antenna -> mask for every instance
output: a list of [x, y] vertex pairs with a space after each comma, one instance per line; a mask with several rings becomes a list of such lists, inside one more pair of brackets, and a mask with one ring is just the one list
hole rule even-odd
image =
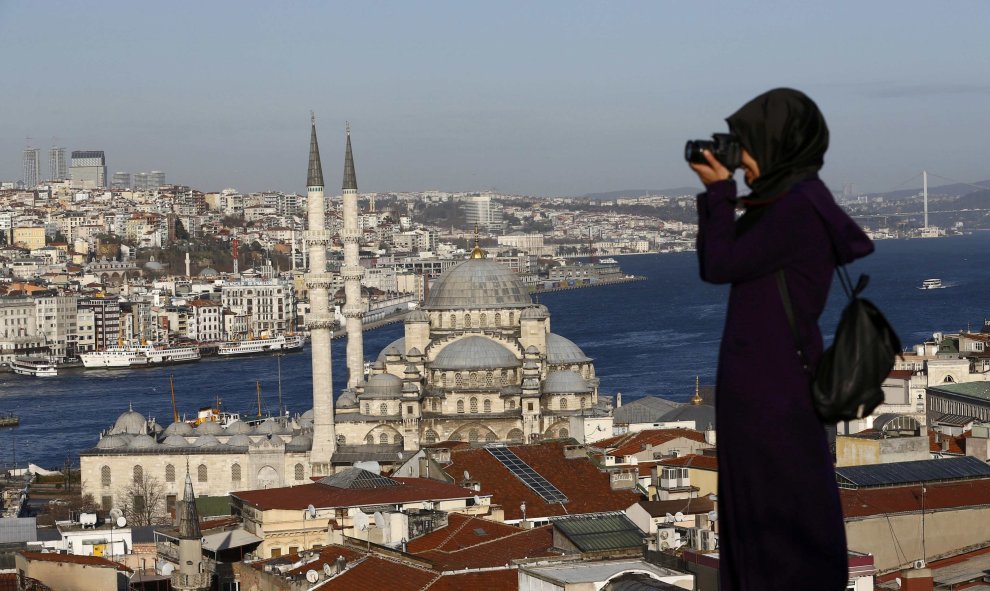
[[319, 573], [315, 570], [311, 569], [306, 572], [306, 580], [311, 583], [316, 583], [319, 579]]

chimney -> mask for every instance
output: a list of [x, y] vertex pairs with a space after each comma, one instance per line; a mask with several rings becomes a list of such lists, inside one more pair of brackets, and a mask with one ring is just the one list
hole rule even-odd
[[925, 565], [924, 561], [917, 560], [914, 568], [903, 570], [900, 575], [901, 583], [901, 591], [933, 591], [934, 587], [933, 577], [931, 569], [925, 567], [917, 568], [918, 565]]

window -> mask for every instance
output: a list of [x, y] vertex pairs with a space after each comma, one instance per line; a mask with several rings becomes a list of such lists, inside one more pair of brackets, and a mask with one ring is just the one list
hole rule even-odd
[[374, 443], [374, 439], [372, 435], [368, 434], [364, 439], [365, 443], [366, 444], [370, 445]]
[[393, 438], [393, 443], [397, 445], [401, 445], [403, 443], [403, 439], [402, 435], [398, 434], [395, 434]]
[[562, 411], [567, 409], [567, 399], [562, 397], [559, 401], [559, 407]]
[[496, 326], [500, 326], [501, 324], [501, 314], [497, 312], [496, 312], [494, 316], [494, 322]]
[[494, 385], [494, 380], [493, 371], [489, 370], [488, 370], [485, 375], [485, 386], [486, 386], [490, 387]]
[[439, 407], [439, 401], [437, 398], [433, 398], [432, 400], [431, 398], [431, 409], [434, 411], [438, 411]]
[[411, 405], [407, 405], [407, 414], [409, 415], [413, 415], [414, 413], [414, 407]]
[[207, 482], [208, 478], [208, 470], [206, 464], [200, 464], [198, 467], [198, 482]]
[[486, 436], [485, 438], [486, 442], [493, 443], [491, 442], [496, 442], [498, 439], [496, 435], [492, 432], [489, 432]]
[[587, 398], [583, 396], [580, 399], [580, 406], [582, 409], [586, 407], [587, 403]]
[[462, 373], [459, 372], [455, 374], [455, 386], [458, 387], [463, 387], [464, 383], [464, 379]]
[[471, 397], [470, 400], [470, 412], [473, 413], [478, 413], [478, 401], [476, 397]]
[[478, 442], [479, 438], [479, 434], [477, 430], [472, 428], [469, 432], [469, 442], [474, 443]]
[[146, 508], [145, 497], [142, 495], [134, 495], [132, 498], [132, 505], [134, 513], [139, 514], [139, 515], [144, 512]]
[[282, 553], [280, 548], [272, 548], [271, 552], [271, 556], [272, 558], [276, 558], [281, 557]]
[[459, 413], [464, 413], [464, 401], [462, 400], [458, 400], [456, 406], [458, 414]]
[[383, 444], [388, 444], [388, 435], [385, 433], [381, 433], [379, 437], [379, 443], [385, 445]]
[[506, 408], [510, 410], [514, 410], [515, 408], [515, 401], [513, 400], [508, 400], [506, 403]]
[[133, 466], [132, 475], [132, 479], [134, 483], [138, 484], [143, 482], [143, 467], [139, 465]]
[[112, 496], [103, 496], [101, 499], [101, 505], [102, 509], [108, 511], [113, 508], [113, 500]]
[[484, 412], [489, 414], [492, 410], [492, 405], [491, 400], [486, 399], [483, 404]]
[[232, 482], [240, 482], [242, 477], [241, 467], [238, 463], [234, 463], [231, 468], [231, 478]]
[[433, 429], [428, 429], [425, 434], [425, 442], [428, 444], [436, 443], [439, 438], [437, 433]]
[[109, 466], [103, 466], [101, 469], [101, 486], [107, 487], [111, 485], [111, 470]]
[[290, 554], [294, 554], [298, 552], [298, 547], [296, 546], [290, 546], [288, 549], [288, 553]]
[[166, 495], [166, 512], [170, 514], [174, 513], [176, 508], [177, 496], [173, 494]]
[[529, 402], [528, 401], [527, 406], [528, 411], [533, 411], [534, 409], [534, 404], [533, 402]]
[[368, 403], [364, 403], [363, 408], [363, 413], [366, 415], [370, 415], [370, 407]]
[[480, 315], [480, 324], [482, 327], [486, 326], [487, 322], [487, 318], [486, 314], [482, 312]]
[[336, 435], [336, 440], [339, 445], [343, 445], [346, 444], [346, 439], [345, 435], [341, 434]]
[[381, 403], [379, 407], [379, 414], [384, 416], [388, 414], [388, 405], [385, 403]]
[[297, 463], [294, 467], [294, 474], [295, 480], [299, 481], [305, 478], [303, 465], [301, 463]]
[[559, 431], [559, 437], [562, 438], [566, 438], [570, 435], [569, 434], [568, 430], [565, 428], [561, 428]]

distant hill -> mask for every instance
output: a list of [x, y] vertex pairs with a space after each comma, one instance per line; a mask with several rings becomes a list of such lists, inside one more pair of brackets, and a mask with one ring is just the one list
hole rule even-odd
[[648, 195], [660, 195], [673, 196], [694, 195], [701, 192], [701, 189], [697, 187], [677, 187], [679, 188], [661, 189], [629, 189], [617, 191], [585, 194], [581, 197], [593, 200], [610, 200], [618, 198], [631, 197], [638, 197]]
[[[990, 190], [990, 180], [986, 180], [973, 183], [956, 183], [947, 185], [933, 186], [929, 185], [929, 196], [950, 197], [961, 197], [979, 191], [975, 186], [985, 187]], [[907, 199], [916, 196], [920, 195], [922, 190], [920, 186], [919, 187], [910, 189], [905, 189], [883, 193], [870, 194], [870, 196], [881, 196], [886, 199], [893, 200]], [[918, 183], [922, 183], [919, 178]]]

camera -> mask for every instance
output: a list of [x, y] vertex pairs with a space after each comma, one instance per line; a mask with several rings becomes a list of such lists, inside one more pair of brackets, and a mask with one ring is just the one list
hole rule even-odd
[[741, 166], [741, 153], [742, 147], [737, 136], [725, 133], [716, 133], [712, 135], [713, 141], [701, 140], [689, 140], [685, 147], [685, 158], [688, 162], [703, 164], [707, 162], [703, 154], [703, 150], [709, 150], [721, 164], [731, 171]]

